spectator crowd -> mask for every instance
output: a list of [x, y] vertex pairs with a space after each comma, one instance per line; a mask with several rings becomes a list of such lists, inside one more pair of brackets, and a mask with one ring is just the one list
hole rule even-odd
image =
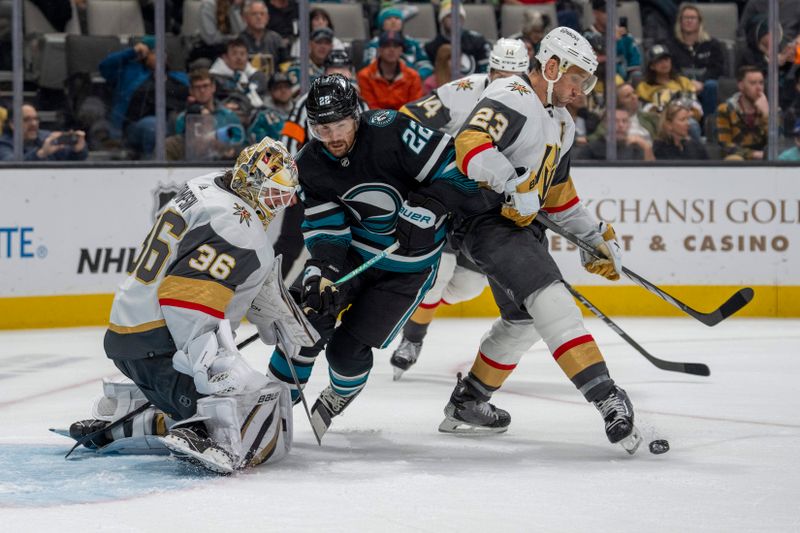
[[[718, 1], [682, 2], [671, 0], [644, 0], [636, 3], [635, 18], [618, 3], [619, 19], [615, 29], [615, 88], [605, 88], [607, 0], [497, 0], [487, 3], [462, 2], [458, 11], [461, 29], [458, 77], [487, 71], [493, 42], [501, 35], [523, 40], [532, 59], [546, 31], [561, 24], [580, 31], [596, 50], [600, 64], [596, 91], [568, 106], [577, 126], [573, 160], [600, 160], [606, 158], [606, 116], [613, 112], [618, 160], [765, 160], [770, 105], [779, 109], [781, 160], [800, 161], [800, 0], [779, 0], [778, 102], [768, 101], [766, 87], [771, 38], [766, 16], [767, 0], [736, 1], [735, 39], [714, 35], [703, 12]], [[364, 40], [337, 33], [336, 2], [314, 4], [309, 14], [307, 47], [299, 43], [298, 6], [294, 0], [166, 0], [166, 158], [171, 161], [230, 160], [245, 145], [270, 136], [298, 149], [305, 140], [300, 52], [308, 50], [308, 76], [313, 79], [327, 72], [342, 72], [359, 91], [363, 108], [397, 109], [452, 81], [453, 23], [452, 1], [428, 2], [382, 2], [367, 0], [355, 4], [369, 29]], [[24, 160], [152, 159], [156, 145], [155, 52], [153, 1], [132, 0], [140, 5], [145, 35], [125, 36], [85, 76], [69, 75], [62, 90], [35, 87], [35, 80], [26, 82], [26, 102], [22, 109]], [[103, 0], [31, 0], [57, 32], [73, 26], [79, 34], [87, 34], [86, 4]], [[13, 116], [10, 92], [0, 90], [0, 161], [13, 160]], [[0, 70], [9, 69], [9, 50], [0, 26]], [[615, 90], [616, 109], [606, 109], [607, 90]], [[187, 32], [191, 12], [196, 30]]]

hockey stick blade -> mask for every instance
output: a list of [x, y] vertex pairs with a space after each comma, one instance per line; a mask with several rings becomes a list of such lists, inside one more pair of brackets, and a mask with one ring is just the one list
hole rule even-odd
[[673, 362], [660, 359], [652, 355], [633, 339], [612, 320], [587, 299], [584, 295], [580, 293], [565, 281], [564, 284], [571, 294], [597, 317], [599, 318], [632, 347], [636, 350], [651, 363], [658, 368], [667, 371], [671, 371], [702, 376], [710, 376], [710, 370], [707, 365], [700, 363], [693, 363]]
[[[695, 319], [708, 326], [713, 326], [734, 314], [752, 300], [754, 292], [751, 288], [743, 288], [738, 291], [717, 309], [708, 313], [697, 311], [626, 267], [622, 266], [622, 271], [629, 279]], [[563, 237], [581, 249], [597, 258], [603, 259], [595, 248], [585, 241], [554, 222], [546, 213], [540, 211], [535, 218], [547, 228]]]

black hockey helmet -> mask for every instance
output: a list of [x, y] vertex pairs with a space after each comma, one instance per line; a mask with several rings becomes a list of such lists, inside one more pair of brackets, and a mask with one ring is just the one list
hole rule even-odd
[[340, 74], [333, 74], [319, 77], [312, 82], [306, 102], [309, 125], [331, 123], [350, 117], [358, 121], [360, 114], [356, 90], [348, 80]]

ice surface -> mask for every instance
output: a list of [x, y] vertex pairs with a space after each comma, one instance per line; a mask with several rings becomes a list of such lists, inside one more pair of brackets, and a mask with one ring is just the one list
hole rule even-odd
[[[377, 352], [374, 371], [364, 392], [334, 423], [318, 448], [300, 406], [295, 409], [295, 447], [284, 462], [228, 478], [200, 475], [169, 459], [157, 457], [96, 457], [90, 452], [76, 452], [74, 461], [62, 459], [71, 442], [46, 430], [87, 416], [103, 376], [115, 375], [115, 366], [102, 354], [102, 328], [0, 332], [0, 530], [9, 532], [60, 531], [260, 531], [461, 531], [632, 531], [800, 531], [800, 400], [800, 320], [730, 320], [710, 329], [690, 319], [621, 319], [618, 324], [655, 356], [676, 361], [704, 362], [712, 368], [709, 379], [657, 370], [599, 321], [586, 322], [605, 354], [614, 379], [630, 393], [646, 442], [657, 436], [670, 439], [670, 453], [652, 456], [644, 445], [633, 458], [606, 441], [598, 413], [580, 397], [541, 344], [529, 352], [494, 401], [513, 415], [508, 434], [479, 437], [457, 437], [436, 432], [457, 371], [468, 370], [488, 320], [439, 320], [432, 325], [419, 363], [393, 383], [388, 350]], [[320, 361], [307, 389], [310, 402], [326, 384], [325, 361]], [[265, 369], [271, 349], [255, 343], [244, 352], [256, 367]]]

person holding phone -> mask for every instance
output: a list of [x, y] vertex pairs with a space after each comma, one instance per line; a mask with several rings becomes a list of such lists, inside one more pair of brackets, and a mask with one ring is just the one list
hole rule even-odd
[[[24, 161], [60, 161], [73, 160], [78, 161], [87, 159], [88, 153], [84, 132], [79, 130], [61, 131], [51, 131], [40, 129], [38, 112], [32, 104], [22, 104], [23, 149]], [[9, 119], [6, 124], [6, 131], [0, 138], [0, 161], [8, 161], [13, 159], [13, 108], [9, 114]]]

